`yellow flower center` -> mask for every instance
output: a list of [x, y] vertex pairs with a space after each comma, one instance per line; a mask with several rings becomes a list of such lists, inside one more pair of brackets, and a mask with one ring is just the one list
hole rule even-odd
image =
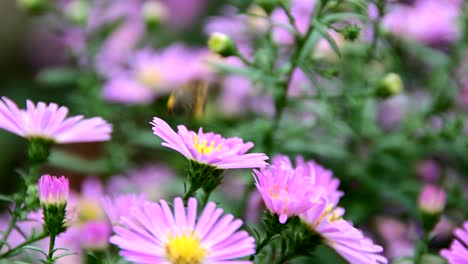
[[212, 140], [210, 144], [207, 143], [209, 142], [205, 139], [201, 141], [199, 140], [198, 136], [195, 135], [193, 139], [194, 141], [194, 146], [200, 154], [208, 154], [212, 153], [212, 152], [220, 149], [221, 147], [221, 145], [215, 145], [215, 142], [213, 141]]
[[140, 83], [150, 88], [155, 89], [159, 88], [161, 85], [163, 78], [163, 76], [160, 70], [152, 67], [144, 67], [140, 69], [139, 70], [137, 74], [137, 78]]
[[190, 235], [185, 235], [173, 237], [169, 236], [169, 240], [165, 246], [166, 259], [173, 264], [201, 264], [204, 260], [207, 253], [206, 249], [200, 246], [200, 240], [193, 234], [188, 234]]
[[79, 212], [78, 217], [80, 222], [85, 222], [95, 220], [103, 219], [104, 217], [102, 208], [101, 208], [97, 202], [90, 200], [81, 200], [78, 207]]

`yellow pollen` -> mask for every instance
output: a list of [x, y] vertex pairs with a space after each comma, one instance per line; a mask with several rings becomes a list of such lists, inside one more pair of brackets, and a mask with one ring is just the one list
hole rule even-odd
[[163, 78], [163, 76], [159, 69], [154, 68], [150, 67], [142, 67], [137, 73], [137, 78], [140, 83], [150, 88], [154, 89], [158, 89], [161, 85]]
[[204, 262], [205, 257], [208, 251], [200, 246], [200, 241], [194, 234], [188, 234], [190, 235], [185, 235], [173, 237], [169, 235], [169, 239], [165, 246], [166, 259], [173, 264], [200, 264]]
[[209, 145], [208, 143], [206, 139], [205, 139], [200, 142], [199, 138], [195, 135], [193, 139], [194, 141], [194, 146], [200, 154], [207, 154], [207, 155], [213, 152], [214, 151], [219, 150], [221, 147], [221, 145], [216, 145], [215, 147], [215, 143], [213, 140]]

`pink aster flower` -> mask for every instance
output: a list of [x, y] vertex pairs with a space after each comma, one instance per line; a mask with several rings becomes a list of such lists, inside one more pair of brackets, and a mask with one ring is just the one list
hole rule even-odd
[[449, 249], [444, 249], [441, 251], [441, 255], [448, 260], [449, 264], [464, 264], [468, 263], [467, 259], [468, 253], [468, 221], [466, 221], [463, 226], [463, 228], [456, 229], [454, 233], [456, 239], [454, 239]]
[[128, 260], [141, 263], [253, 263], [249, 261], [239, 261], [235, 260], [255, 253], [255, 241], [246, 231], [238, 231], [242, 224], [242, 220], [236, 219], [231, 215], [221, 216], [224, 211], [212, 202], [208, 203], [197, 220], [197, 201], [194, 197], [189, 199], [187, 209], [184, 206], [182, 199], [178, 197], [174, 199], [174, 210], [173, 213], [166, 201], [161, 200], [160, 204], [156, 203], [146, 202], [143, 207], [134, 207], [130, 215], [121, 218], [121, 225], [114, 226], [115, 235], [109, 241], [121, 248], [120, 254]]
[[313, 208], [300, 215], [301, 219], [315, 232], [322, 236], [324, 243], [331, 247], [351, 264], [361, 264], [366, 263], [373, 264], [388, 263], [387, 259], [381, 255], [383, 248], [375, 244], [360, 231], [353, 226], [350, 222], [346, 221], [341, 218], [344, 213], [344, 209], [331, 206], [326, 199], [321, 199], [321, 203], [316, 203]]
[[69, 191], [69, 180], [63, 176], [59, 177], [47, 175], [42, 176], [39, 180], [38, 185], [39, 196], [41, 204], [46, 206], [53, 204], [57, 205], [60, 204], [66, 204], [68, 199]]
[[70, 143], [85, 142], [106, 141], [110, 139], [112, 130], [112, 126], [100, 117], [96, 117], [88, 119], [83, 119], [83, 116], [77, 116], [66, 118], [68, 112], [68, 108], [52, 103], [48, 105], [43, 102], [39, 102], [36, 106], [32, 101], [27, 100], [27, 109], [19, 109], [16, 104], [6, 97], [2, 97], [0, 101], [0, 128], [26, 138], [41, 138], [58, 143]]
[[[338, 189], [340, 182], [337, 178], [333, 177], [333, 172], [323, 167], [319, 164], [314, 161], [305, 161], [302, 156], [297, 156], [295, 161], [296, 167], [303, 167], [303, 176], [308, 178], [311, 184], [317, 187], [323, 188], [326, 197], [330, 203], [336, 206], [338, 203], [339, 199], [343, 196], [343, 192]], [[295, 168], [289, 157], [282, 155], [278, 155], [273, 158], [272, 164], [278, 166], [286, 166], [292, 169]]]
[[308, 210], [314, 205], [314, 200], [321, 194], [323, 194], [323, 190], [319, 188], [315, 188], [311, 183], [309, 178], [304, 176], [304, 169], [301, 167], [294, 169], [288, 166], [274, 166], [274, 165], [260, 171], [254, 170], [255, 183], [258, 190], [264, 201], [266, 206], [271, 213], [279, 215], [279, 222], [283, 224], [287, 221], [288, 217], [295, 216]]
[[179, 125], [177, 134], [163, 119], [154, 117], [152, 124], [153, 126], [153, 133], [159, 137], [164, 141], [162, 145], [175, 150], [179, 152], [189, 159], [216, 167], [220, 169], [249, 168], [257, 168], [265, 167], [268, 157], [262, 153], [251, 153], [247, 154], [245, 153], [255, 145], [251, 142], [244, 143], [242, 139], [237, 137], [229, 138], [224, 138], [220, 135], [212, 132], [204, 133], [201, 127], [198, 132], [190, 131], [183, 125]]

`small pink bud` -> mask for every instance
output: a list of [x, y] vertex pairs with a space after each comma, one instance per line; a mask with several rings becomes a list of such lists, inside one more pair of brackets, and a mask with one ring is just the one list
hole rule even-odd
[[65, 204], [67, 201], [69, 193], [69, 183], [68, 179], [63, 176], [59, 177], [47, 175], [42, 176], [39, 180], [38, 185], [39, 197], [41, 205], [60, 204]]
[[431, 185], [426, 185], [420, 194], [419, 199], [419, 207], [423, 213], [430, 214], [440, 214], [443, 210], [445, 206], [446, 198], [446, 194], [444, 190], [435, 186]]

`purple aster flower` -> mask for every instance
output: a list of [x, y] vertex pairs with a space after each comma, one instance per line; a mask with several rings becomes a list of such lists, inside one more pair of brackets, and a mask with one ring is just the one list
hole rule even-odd
[[261, 170], [254, 170], [255, 183], [258, 190], [264, 201], [266, 206], [271, 213], [279, 215], [279, 222], [283, 224], [287, 221], [288, 217], [296, 216], [308, 210], [314, 205], [314, 201], [324, 193], [324, 190], [320, 188], [316, 188], [311, 183], [310, 179], [304, 175], [304, 169], [301, 167], [294, 168], [277, 164]]
[[466, 221], [463, 226], [463, 228], [456, 229], [454, 233], [455, 238], [450, 246], [450, 249], [443, 249], [440, 254], [446, 259], [448, 260], [449, 264], [464, 264], [468, 263], [467, 261], [468, 251], [468, 221]]
[[301, 219], [315, 232], [319, 234], [323, 239], [324, 243], [331, 247], [351, 264], [359, 264], [366, 263], [373, 264], [388, 263], [387, 259], [381, 255], [383, 248], [375, 244], [359, 230], [355, 228], [352, 224], [346, 221], [341, 218], [344, 213], [343, 208], [337, 208], [332, 205], [325, 199], [321, 199], [321, 203], [316, 203], [313, 208], [300, 215]]
[[208, 203], [197, 220], [197, 201], [194, 197], [189, 199], [187, 208], [185, 208], [182, 199], [178, 197], [174, 199], [174, 210], [172, 211], [166, 201], [161, 200], [160, 204], [147, 202], [141, 207], [134, 207], [130, 215], [121, 217], [121, 225], [114, 225], [115, 235], [109, 240], [121, 249], [120, 254], [128, 260], [141, 263], [253, 263], [250, 261], [235, 261], [235, 260], [255, 253], [255, 241], [246, 231], [238, 231], [242, 224], [242, 220], [236, 219], [231, 215], [221, 216], [224, 211], [212, 202]]
[[40, 177], [38, 184], [39, 198], [42, 205], [45, 206], [53, 205], [66, 204], [68, 199], [69, 193], [69, 180], [63, 176], [60, 177], [52, 176], [46, 174]]
[[204, 133], [201, 127], [198, 132], [190, 131], [183, 125], [179, 125], [177, 134], [163, 119], [154, 117], [152, 124], [153, 126], [153, 133], [163, 140], [163, 146], [176, 150], [187, 158], [203, 164], [207, 164], [221, 169], [260, 168], [265, 167], [268, 157], [262, 153], [251, 153], [247, 154], [245, 153], [255, 145], [251, 142], [244, 143], [242, 139], [237, 137], [228, 138], [224, 138], [220, 135], [212, 132]]
[[19, 109], [15, 103], [3, 96], [0, 102], [0, 128], [26, 138], [41, 138], [58, 143], [70, 143], [85, 142], [106, 141], [110, 139], [112, 130], [112, 126], [100, 117], [96, 117], [89, 119], [83, 119], [83, 116], [77, 116], [66, 118], [68, 112], [68, 108], [52, 103], [48, 105], [44, 102], [40, 102], [36, 105], [31, 101], [27, 99], [27, 109]]
[[[333, 172], [326, 169], [314, 161], [304, 161], [303, 156], [296, 156], [296, 167], [303, 167], [303, 176], [308, 178], [311, 184], [318, 187], [323, 188], [326, 197], [330, 203], [336, 206], [338, 203], [339, 199], [343, 196], [343, 192], [338, 189], [340, 182], [337, 178], [333, 177]], [[292, 163], [289, 157], [282, 155], [278, 155], [273, 158], [272, 164], [278, 166], [285, 166], [289, 168], [294, 169], [295, 168]]]

